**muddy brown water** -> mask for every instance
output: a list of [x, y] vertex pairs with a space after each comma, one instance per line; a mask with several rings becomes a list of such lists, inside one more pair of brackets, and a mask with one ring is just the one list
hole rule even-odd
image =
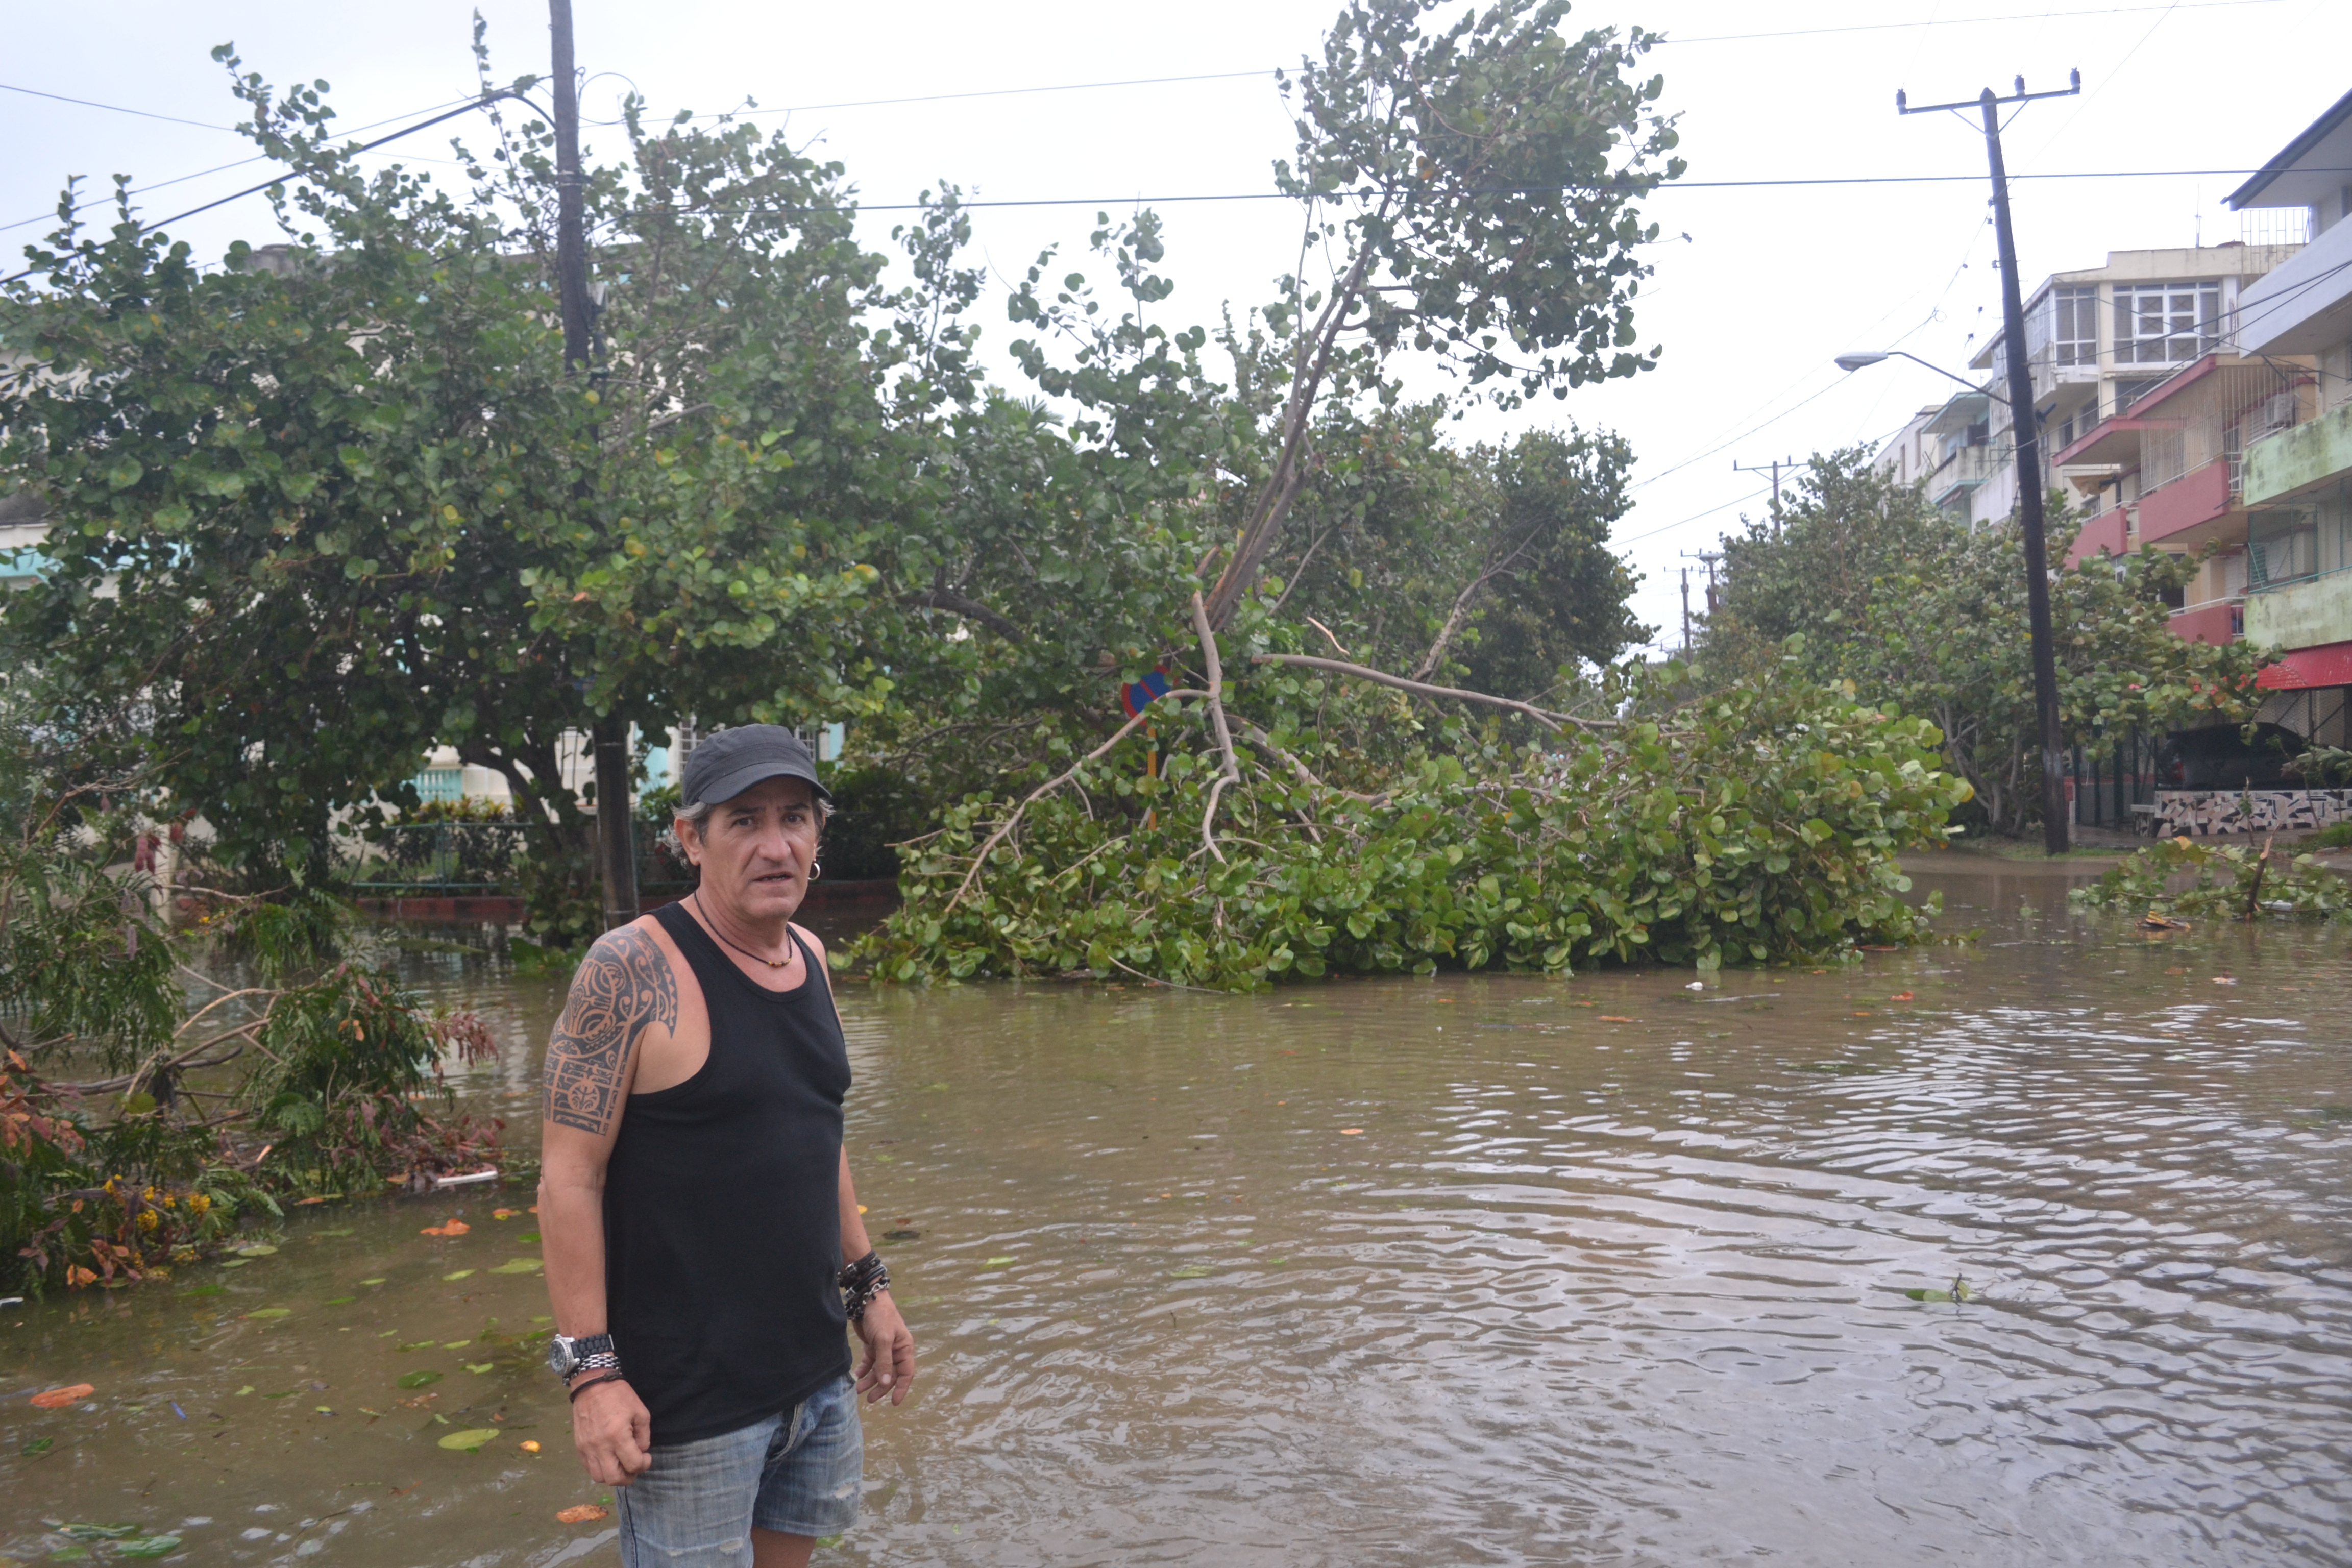
[[[1931, 877], [1977, 944], [1880, 954], [1822, 973], [1659, 973], [1338, 983], [1245, 998], [1049, 984], [843, 994], [855, 1063], [852, 1153], [875, 1229], [920, 1232], [886, 1245], [924, 1360], [916, 1399], [867, 1418], [866, 1521], [821, 1563], [1680, 1563], [1766, 1557], [1796, 1563], [2326, 1563], [2352, 1559], [2352, 1068], [2346, 935], [2275, 927], [2155, 941], [2063, 909], [2064, 876], [1983, 865]], [[43, 1521], [123, 1523], [182, 1537], [181, 1563], [526, 1565], [614, 1557], [610, 1522], [555, 1518], [602, 1496], [572, 1458], [561, 1393], [491, 1335], [527, 1332], [547, 1310], [536, 1273], [527, 1193], [298, 1210], [271, 1254], [152, 1287], [0, 1310], [0, 1556], [26, 1564], [83, 1549]], [[533, 1064], [558, 995], [463, 953], [407, 952], [417, 983], [488, 1012], [507, 1049], [464, 1080], [471, 1102], [530, 1121]], [[31, 1393], [87, 1381], [97, 1392], [75, 1409], [37, 1410]], [[1966, 1303], [1909, 1300], [1958, 1277]], [[466, 1430], [493, 1434], [470, 1454], [438, 1443]], [[454, 1214], [467, 1235], [420, 1236]]]

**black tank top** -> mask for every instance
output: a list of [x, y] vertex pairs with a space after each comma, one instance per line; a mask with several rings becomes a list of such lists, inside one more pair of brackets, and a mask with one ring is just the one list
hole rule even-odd
[[819, 963], [795, 931], [808, 979], [789, 993], [768, 992], [741, 973], [681, 905], [654, 911], [698, 981], [709, 1019], [709, 1057], [697, 1074], [672, 1088], [629, 1096], [607, 1171], [604, 1206], [608, 1320], [625, 1374], [649, 1409], [653, 1441], [663, 1446], [727, 1434], [788, 1409], [848, 1370], [850, 1361], [836, 1275], [842, 1263], [838, 1200], [844, 1098], [852, 1079], [842, 1028]]

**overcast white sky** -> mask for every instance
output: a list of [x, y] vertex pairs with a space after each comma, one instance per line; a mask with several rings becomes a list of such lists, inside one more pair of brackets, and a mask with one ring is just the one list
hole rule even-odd
[[[1644, 576], [1638, 611], [1674, 639], [1682, 552], [1708, 548], [1765, 487], [1730, 466], [1880, 439], [1950, 384], [1900, 360], [1847, 377], [1829, 364], [1837, 352], [1898, 345], [1959, 372], [2000, 311], [1980, 134], [1953, 116], [1896, 118], [1895, 89], [1919, 102], [1961, 99], [2024, 73], [2030, 89], [2056, 88], [2080, 68], [2084, 96], [2029, 107], [2005, 140], [2014, 174], [2252, 169], [2345, 91], [2352, 10], [2343, 0], [2192, 0], [2097, 5], [2087, 0], [1588, 0], [1570, 26], [1643, 26], [1671, 40], [1651, 58], [1681, 122], [1688, 183], [1647, 203], [1665, 236], [1638, 314], [1643, 342], [1665, 347], [1660, 370], [1476, 426], [1483, 431], [1570, 420], [1623, 432], [1638, 455], [1636, 504], [1617, 536]], [[586, 71], [622, 73], [660, 110], [719, 110], [753, 97], [766, 109], [1226, 72], [1250, 77], [876, 106], [797, 109], [791, 132], [843, 162], [871, 204], [900, 203], [944, 179], [982, 200], [1155, 198], [1261, 193], [1293, 137], [1270, 71], [1316, 51], [1337, 0], [1197, 0], [1180, 5], [874, 4], [817, 7], [684, 0], [649, 6], [576, 0], [579, 59]], [[471, 92], [467, 0], [414, 0], [398, 6], [182, 0], [16, 11], [0, 83], [203, 122], [175, 124], [0, 89], [0, 255], [37, 235], [67, 174], [155, 184], [245, 157], [223, 77], [207, 50], [227, 39], [272, 79], [326, 78], [345, 126], [402, 118]], [[2240, 223], [2221, 203], [2236, 176], [2021, 181], [2013, 200], [2027, 284], [2052, 271], [2099, 264], [2109, 250], [2235, 239]], [[1221, 304], [1261, 301], [1296, 251], [1296, 216], [1278, 202], [1163, 202], [1176, 293], [1160, 309], [1170, 324], [1213, 323]], [[976, 250], [1010, 277], [1046, 243], [1082, 249], [1093, 207], [1011, 206], [977, 215]], [[546, 70], [545, 9], [537, 0], [487, 0], [499, 75]], [[275, 238], [257, 198], [177, 226], [205, 259], [235, 238]], [[232, 168], [152, 192], [143, 216], [163, 217], [255, 181], [256, 171]], [[1961, 183], [1705, 190], [1699, 181], [1968, 174]], [[583, 111], [608, 118], [625, 81], [604, 75], [589, 85]], [[408, 143], [410, 161], [446, 153], [438, 130]], [[1013, 334], [993, 300], [981, 316], [998, 349]], [[869, 241], [883, 245], [893, 216], [873, 215]]]

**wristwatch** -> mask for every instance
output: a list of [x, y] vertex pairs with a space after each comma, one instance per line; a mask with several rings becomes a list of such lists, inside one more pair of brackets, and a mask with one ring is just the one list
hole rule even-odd
[[591, 1370], [617, 1370], [619, 1363], [612, 1335], [608, 1332], [575, 1338], [556, 1334], [550, 1342], [546, 1363], [560, 1381], [568, 1382], [580, 1372]]

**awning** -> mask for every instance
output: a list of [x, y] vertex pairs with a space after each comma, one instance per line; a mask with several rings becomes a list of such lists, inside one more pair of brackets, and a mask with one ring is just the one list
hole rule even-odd
[[2352, 640], [2304, 647], [2286, 653], [2279, 662], [2261, 670], [2256, 684], [2264, 689], [2285, 690], [2352, 685]]

